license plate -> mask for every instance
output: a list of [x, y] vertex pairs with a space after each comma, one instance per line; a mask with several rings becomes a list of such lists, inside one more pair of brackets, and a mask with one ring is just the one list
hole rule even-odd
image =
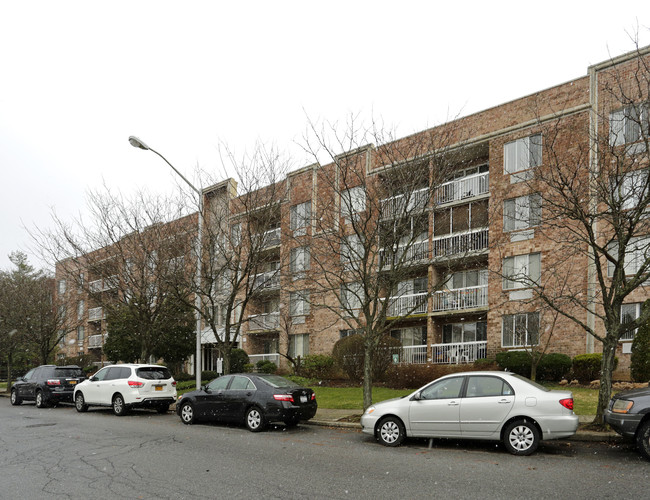
[[303, 403], [307, 403], [308, 401], [308, 399], [306, 395], [301, 395], [300, 398], [300, 402]]
[[69, 381], [70, 385], [76, 385], [77, 383], [77, 381], [70, 381], [70, 383]]
[[155, 387], [154, 385], [155, 391], [161, 391], [163, 390], [163, 386], [161, 385], [156, 385]]

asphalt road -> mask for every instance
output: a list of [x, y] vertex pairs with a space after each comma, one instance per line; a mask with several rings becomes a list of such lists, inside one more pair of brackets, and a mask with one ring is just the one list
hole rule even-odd
[[115, 417], [110, 410], [96, 409], [80, 415], [71, 405], [38, 410], [32, 403], [12, 408], [7, 398], [0, 398], [0, 499], [132, 499], [328, 498], [565, 498], [646, 497], [650, 480], [650, 462], [642, 460], [631, 445], [610, 445], [605, 443], [543, 442], [537, 453], [529, 457], [512, 457], [498, 444], [437, 440], [430, 450], [427, 440], [408, 440], [406, 445], [394, 450], [380, 446], [372, 438], [352, 429], [335, 429], [305, 425], [289, 430], [278, 424], [264, 433], [254, 434], [241, 427], [212, 424], [184, 426], [175, 414], [160, 415], [145, 411], [134, 412], [124, 417]]

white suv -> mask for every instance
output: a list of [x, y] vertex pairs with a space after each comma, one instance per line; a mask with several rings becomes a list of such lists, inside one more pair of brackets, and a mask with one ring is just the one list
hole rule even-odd
[[111, 406], [115, 415], [122, 416], [131, 408], [155, 408], [160, 414], [168, 411], [170, 405], [175, 402], [177, 397], [176, 382], [166, 367], [156, 365], [134, 364], [119, 364], [105, 367], [100, 370], [93, 376], [77, 385], [74, 390], [73, 398], [77, 412], [86, 412], [89, 406]]

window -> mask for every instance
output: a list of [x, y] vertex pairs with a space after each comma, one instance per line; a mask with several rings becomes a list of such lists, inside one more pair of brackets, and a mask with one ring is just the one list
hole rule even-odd
[[84, 311], [84, 300], [80, 300], [78, 303], [77, 312], [77, 318], [78, 320], [82, 320], [83, 319]]
[[248, 377], [240, 376], [233, 376], [232, 382], [228, 390], [255, 390], [256, 388], [252, 382]]
[[503, 262], [503, 290], [509, 290], [529, 287], [539, 283], [541, 275], [540, 253], [521, 255], [505, 258]]
[[308, 227], [311, 215], [311, 200], [303, 203], [295, 205], [290, 208], [290, 227], [296, 236], [306, 234], [306, 228]]
[[468, 379], [466, 397], [478, 397], [501, 396], [507, 396], [514, 395], [514, 391], [510, 385], [500, 378], [487, 376], [470, 376]]
[[340, 256], [341, 262], [346, 269], [351, 269], [356, 268], [354, 264], [359, 262], [364, 257], [364, 248], [361, 239], [358, 235], [355, 234], [346, 236], [342, 239], [340, 251]]
[[627, 106], [617, 111], [610, 113], [610, 146], [616, 146], [636, 142], [648, 135], [649, 123], [650, 118], [649, 116], [650, 106], [647, 102], [643, 104]]
[[215, 379], [208, 384], [207, 387], [210, 391], [214, 391], [225, 390], [228, 385], [230, 381], [234, 377], [230, 376], [222, 376]]
[[[633, 303], [631, 304], [623, 304], [621, 307], [621, 324], [629, 323], [634, 321], [640, 316], [642, 303]], [[633, 340], [636, 333], [637, 329], [635, 329], [625, 333], [621, 335], [620, 340], [623, 341], [629, 340]]]
[[295, 274], [304, 272], [310, 268], [310, 251], [309, 247], [305, 246], [303, 247], [296, 247], [291, 250], [290, 263], [290, 268], [291, 272]]
[[82, 326], [78, 326], [77, 329], [77, 337], [78, 343], [83, 343], [84, 339], [84, 327]]
[[65, 319], [66, 315], [66, 306], [64, 305], [60, 305], [58, 308], [58, 313], [59, 317], [61, 320]]
[[358, 334], [362, 334], [364, 332], [360, 329], [343, 329], [345, 330], [340, 330], [340, 337], [341, 339], [352, 335]]
[[[629, 240], [624, 256], [624, 271], [626, 276], [635, 275], [647, 262], [650, 257], [650, 236], [644, 236], [640, 237], [634, 237]], [[616, 260], [618, 256], [618, 242], [611, 242], [608, 248], [608, 251]], [[614, 263], [608, 260], [608, 276], [612, 277], [616, 267]]]
[[440, 236], [458, 232], [462, 232], [473, 229], [484, 228], [488, 226], [488, 202], [485, 200], [475, 202], [461, 205], [445, 210], [438, 211], [434, 213], [434, 236]]
[[504, 144], [504, 173], [509, 174], [529, 169], [541, 165], [542, 155], [542, 138], [541, 134], [536, 134]]
[[485, 341], [487, 338], [487, 322], [483, 321], [478, 321], [480, 322], [444, 324], [443, 327], [443, 343], [447, 344], [454, 343], [464, 343], [481, 341]]
[[523, 313], [503, 316], [502, 337], [502, 347], [525, 347], [539, 344], [539, 313], [536, 312], [532, 313]]
[[635, 170], [637, 171], [628, 172], [619, 177], [613, 177], [610, 179], [611, 185], [611, 190], [613, 194], [613, 201], [621, 204], [621, 209], [626, 210], [631, 209], [639, 205], [648, 195], [648, 169]]
[[59, 280], [58, 283], [58, 294], [62, 295], [65, 294], [66, 290], [66, 280]]
[[303, 357], [309, 355], [309, 334], [296, 334], [289, 336], [289, 354], [292, 358]]
[[78, 289], [78, 293], [82, 293], [84, 285], [84, 273], [80, 273], [79, 276]]
[[479, 270], [467, 270], [454, 272], [448, 279], [444, 287], [449, 290], [454, 290], [480, 286], [486, 286], [488, 283], [488, 269], [481, 269]]
[[353, 215], [361, 212], [365, 210], [366, 200], [365, 192], [363, 187], [355, 187], [343, 191], [341, 195], [341, 216], [349, 219]]
[[504, 201], [504, 231], [510, 231], [529, 228], [540, 224], [541, 218], [541, 196], [537, 193]]
[[397, 293], [393, 295], [399, 296], [410, 295], [422, 293], [426, 293], [428, 290], [428, 282], [426, 277], [420, 277], [400, 282], [397, 286]]
[[341, 305], [344, 310], [349, 311], [360, 309], [361, 305], [363, 290], [360, 282], [354, 282], [341, 285]]
[[427, 333], [427, 329], [425, 325], [420, 327], [409, 327], [391, 330], [390, 335], [401, 342], [402, 346], [413, 346], [426, 345]]
[[458, 398], [464, 381], [464, 377], [454, 377], [452, 378], [447, 378], [433, 383], [421, 391], [420, 398], [429, 400], [434, 399], [445, 399]]
[[310, 310], [310, 306], [309, 297], [310, 299], [309, 291], [300, 291], [296, 292], [290, 292], [290, 316], [304, 316], [309, 314]]
[[232, 246], [238, 246], [241, 242], [241, 223], [238, 223], [231, 226], [231, 242]]

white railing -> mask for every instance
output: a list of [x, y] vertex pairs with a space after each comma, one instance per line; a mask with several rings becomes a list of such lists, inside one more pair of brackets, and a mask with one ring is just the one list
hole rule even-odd
[[[395, 255], [395, 262], [400, 262], [405, 252], [404, 262], [410, 262], [424, 260], [428, 259], [429, 255], [429, 244], [428, 240], [424, 240], [420, 241], [416, 241], [405, 247], [398, 247], [396, 257]], [[386, 267], [389, 263], [385, 262], [385, 250], [383, 249], [379, 251], [380, 267]]]
[[485, 358], [487, 354], [487, 341], [478, 341], [474, 342], [449, 343], [439, 344], [432, 344], [432, 361], [436, 364], [449, 364], [472, 363], [478, 359]]
[[401, 364], [425, 364], [427, 361], [427, 345], [413, 345], [411, 346], [405, 346], [393, 348], [391, 352], [393, 356], [393, 360]]
[[261, 235], [262, 241], [262, 247], [266, 248], [274, 246], [279, 245], [281, 240], [281, 228], [274, 228], [266, 231]]
[[279, 326], [279, 312], [272, 312], [274, 313], [269, 313], [249, 316], [249, 330], [276, 330]]
[[89, 291], [92, 293], [96, 293], [113, 289], [118, 287], [119, 281], [119, 277], [116, 275], [114, 275], [103, 279], [96, 280], [89, 282]]
[[103, 308], [101, 307], [97, 307], [93, 308], [88, 309], [88, 321], [99, 321], [103, 319], [104, 319], [104, 315]]
[[444, 291], [435, 292], [433, 296], [433, 304], [432, 311], [438, 311], [461, 310], [487, 306], [487, 284], [482, 286], [470, 287]]
[[427, 292], [405, 295], [393, 298], [394, 297], [389, 298], [389, 304], [387, 314], [390, 317], [394, 317], [407, 315], [423, 314], [427, 312]]
[[488, 228], [477, 229], [461, 233], [457, 233], [447, 236], [434, 238], [432, 242], [433, 244], [433, 256], [438, 257], [480, 251], [488, 248]]
[[485, 194], [489, 193], [489, 174], [486, 172], [465, 177], [447, 182], [440, 185], [436, 190], [434, 196], [434, 203], [438, 205], [447, 203]]
[[280, 356], [278, 353], [270, 353], [266, 354], [248, 354], [249, 359], [249, 363], [254, 364], [260, 361], [271, 361], [277, 365], [279, 364]]
[[101, 280], [96, 280], [89, 282], [89, 291], [92, 293], [100, 292], [102, 289], [102, 280], [100, 279]]
[[278, 288], [280, 285], [280, 274], [278, 270], [262, 273], [255, 275], [254, 280], [254, 285], [255, 289], [266, 288]]
[[108, 335], [97, 334], [99, 335], [91, 335], [88, 339], [88, 348], [101, 348], [105, 343], [105, 337]]
[[384, 219], [397, 216], [398, 217], [406, 216], [415, 211], [420, 211], [425, 209], [427, 205], [429, 187], [425, 188], [422, 188], [412, 192], [410, 195], [400, 195], [388, 198], [380, 201], [381, 211], [381, 217]]

